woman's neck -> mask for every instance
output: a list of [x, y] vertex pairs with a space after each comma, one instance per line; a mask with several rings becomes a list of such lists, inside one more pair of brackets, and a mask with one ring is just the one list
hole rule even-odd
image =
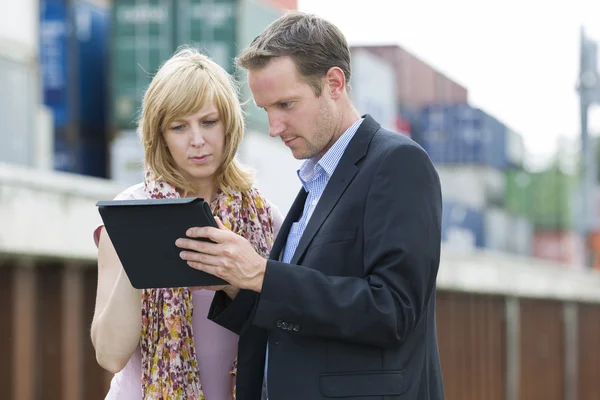
[[207, 184], [196, 186], [196, 191], [187, 193], [185, 197], [198, 197], [202, 198], [209, 203], [216, 197], [218, 190], [216, 183]]

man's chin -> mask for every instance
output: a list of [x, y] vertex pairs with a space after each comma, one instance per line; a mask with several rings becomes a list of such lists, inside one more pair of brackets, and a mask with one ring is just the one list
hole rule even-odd
[[291, 149], [292, 154], [295, 159], [300, 160], [305, 160], [313, 157], [306, 151], [304, 151], [300, 149]]

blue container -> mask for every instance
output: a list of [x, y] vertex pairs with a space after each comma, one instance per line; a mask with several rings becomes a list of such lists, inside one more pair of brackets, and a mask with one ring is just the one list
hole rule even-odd
[[40, 4], [40, 51], [44, 104], [51, 109], [54, 117], [55, 163], [55, 170], [105, 177], [105, 172], [99, 175], [95, 171], [106, 171], [106, 157], [91, 169], [84, 166], [81, 145], [85, 142], [103, 143], [101, 147], [106, 148], [107, 136], [107, 72], [109, 25], [109, 11], [105, 8], [83, 1], [51, 0], [42, 0]]
[[83, 138], [75, 141], [55, 139], [54, 146], [54, 169], [58, 171], [73, 173], [102, 178], [107, 177], [107, 146], [103, 139]]
[[42, 75], [42, 83], [44, 104], [52, 110], [55, 126], [65, 126], [70, 116], [68, 112], [68, 78], [70, 74], [68, 58], [69, 46], [67, 35], [70, 29], [68, 21], [67, 9], [65, 0], [41, 0], [40, 5], [40, 63]]
[[107, 10], [86, 2], [78, 2], [73, 4], [73, 14], [76, 22], [78, 85], [78, 114], [81, 136], [86, 137], [92, 134], [103, 134], [106, 128], [107, 98], [107, 91], [108, 83], [107, 76], [108, 60], [109, 28], [110, 18]]
[[491, 166], [504, 170], [508, 169], [510, 165], [508, 158], [507, 147], [508, 149], [508, 128], [503, 123], [492, 117], [488, 116], [490, 122], [491, 142], [488, 148], [488, 157]]
[[443, 164], [468, 164], [485, 165], [505, 170], [508, 166], [506, 151], [506, 127], [499, 121], [480, 110], [466, 105], [432, 105], [422, 109], [419, 118], [419, 128], [418, 141], [429, 154], [434, 163]]
[[80, 173], [80, 166], [79, 162], [80, 158], [79, 153], [79, 148], [75, 142], [58, 138], [54, 142], [54, 151], [53, 164], [54, 170], [58, 171], [74, 173]]
[[82, 138], [78, 145], [78, 166], [79, 170], [78, 173], [90, 176], [104, 178], [107, 176], [107, 148], [106, 143], [102, 140], [90, 138]]
[[485, 235], [484, 224], [485, 218], [483, 212], [468, 207], [452, 201], [443, 201], [442, 228], [442, 241], [455, 241], [459, 237], [463, 240], [472, 242], [475, 247], [484, 247], [485, 243]]

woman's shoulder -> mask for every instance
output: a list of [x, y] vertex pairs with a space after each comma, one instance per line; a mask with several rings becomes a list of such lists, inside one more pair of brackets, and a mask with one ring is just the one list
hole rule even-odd
[[121, 192], [116, 196], [115, 196], [114, 200], [142, 200], [147, 198], [145, 191], [145, 186], [143, 182], [136, 184], [131, 186]]

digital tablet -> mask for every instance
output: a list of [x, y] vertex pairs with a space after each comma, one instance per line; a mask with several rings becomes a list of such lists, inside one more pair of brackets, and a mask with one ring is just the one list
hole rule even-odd
[[126, 273], [133, 287], [139, 289], [224, 285], [228, 282], [209, 274], [192, 268], [180, 256], [181, 249], [174, 244], [178, 238], [186, 238], [186, 232], [190, 227], [217, 226], [209, 206], [202, 198], [180, 198], [174, 199], [123, 200], [99, 201], [97, 206], [107, 232]]

